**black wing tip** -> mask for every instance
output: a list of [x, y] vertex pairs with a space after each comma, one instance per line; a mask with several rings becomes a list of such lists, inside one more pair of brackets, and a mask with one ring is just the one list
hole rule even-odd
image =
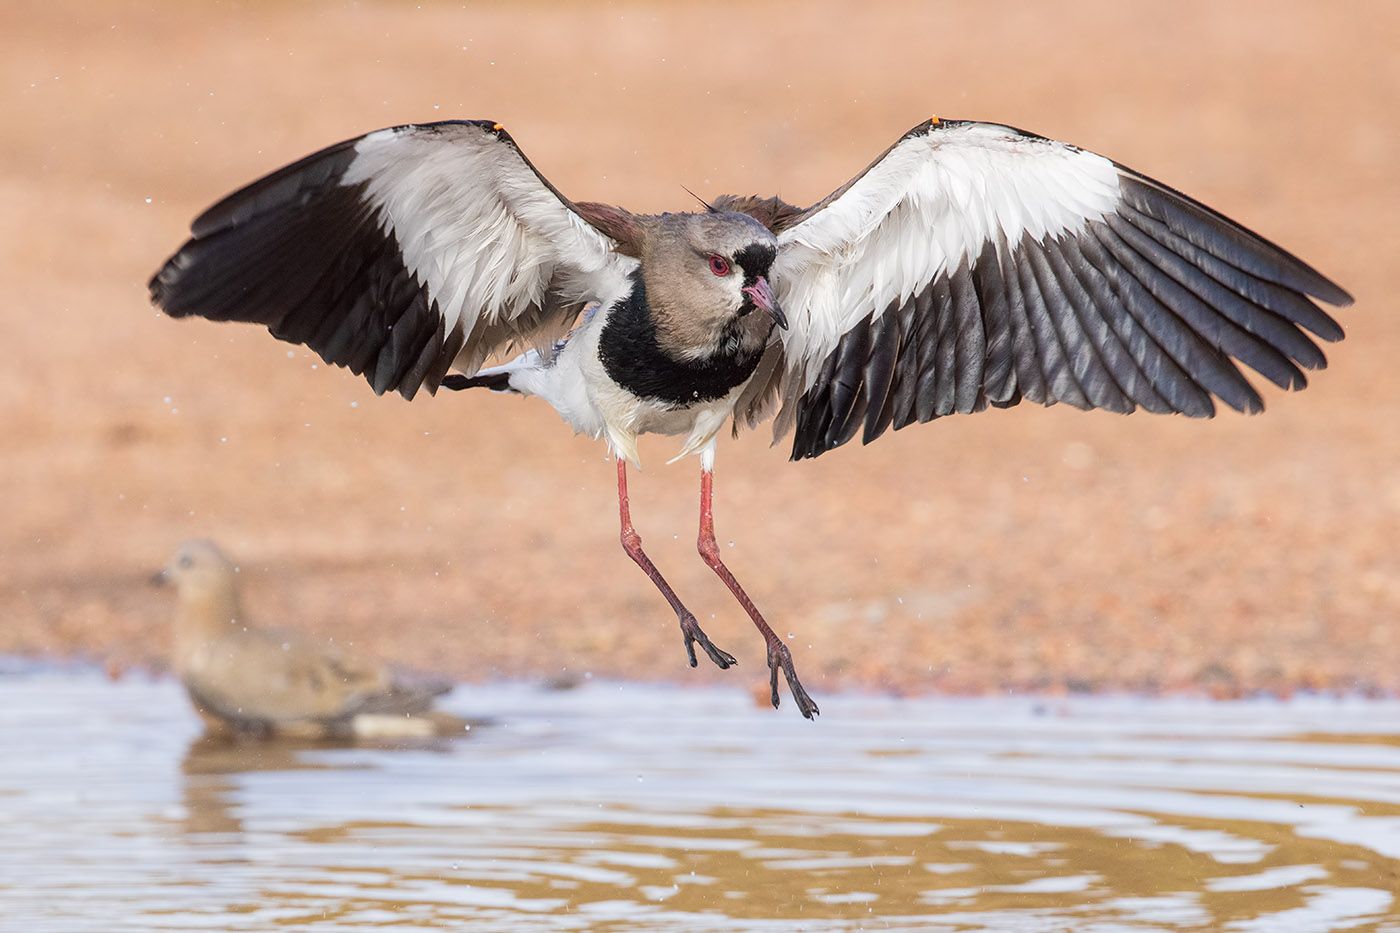
[[[1336, 343], [1345, 339], [1346, 333], [1343, 327], [1333, 318], [1321, 309], [1317, 308], [1318, 319], [1305, 324], [1298, 325], [1317, 338], [1328, 343]], [[1322, 365], [1308, 368], [1325, 368], [1325, 360]]]
[[1251, 397], [1244, 399], [1241, 403], [1226, 402], [1238, 412], [1247, 416], [1252, 416], [1264, 413], [1266, 407], [1262, 398], [1256, 394]]
[[[1283, 247], [1217, 210], [1174, 187], [1114, 161], [1121, 185], [1127, 185], [1129, 192], [1138, 196], [1153, 196], [1197, 214], [1243, 238], [1271, 262], [1278, 277], [1269, 276], [1270, 281], [1337, 307], [1350, 307], [1355, 301], [1351, 294], [1311, 265]], [[1318, 334], [1325, 339], [1340, 339], [1340, 327], [1336, 327], [1338, 336], [1334, 338]]]
[[[1301, 275], [1306, 276], [1308, 288], [1306, 294], [1335, 307], [1344, 308], [1352, 306], [1356, 300], [1350, 292], [1306, 262], [1273, 243], [1266, 240], [1264, 241], [1296, 265], [1295, 271]], [[1257, 237], [1252, 231], [1246, 231]]]
[[[1295, 272], [1308, 277], [1308, 289], [1303, 293], [1337, 308], [1347, 308], [1354, 304], [1355, 299], [1348, 291], [1307, 263], [1279, 249], [1296, 262]], [[1341, 328], [1337, 325], [1337, 337], [1329, 337], [1319, 332], [1318, 336], [1331, 341], [1342, 339]]]
[[167, 297], [167, 288], [165, 280], [168, 263], [167, 265], [150, 278], [147, 284], [149, 301], [154, 306], [164, 311]]
[[[1330, 279], [1325, 277], [1313, 270], [1331, 291], [1325, 294], [1314, 293], [1314, 296], [1336, 307], [1343, 308], [1352, 306], [1355, 300], [1352, 294]], [[1338, 327], [1339, 337], [1326, 339], [1341, 339], [1341, 326]]]
[[147, 282], [150, 303], [171, 317], [183, 317], [191, 312], [187, 309], [181, 308], [176, 299], [176, 290], [182, 272], [186, 263], [183, 249], [170, 257], [154, 275]]

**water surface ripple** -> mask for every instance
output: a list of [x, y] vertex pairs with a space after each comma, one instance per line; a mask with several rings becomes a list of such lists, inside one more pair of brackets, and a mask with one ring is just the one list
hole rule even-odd
[[754, 707], [746, 693], [596, 682], [564, 693], [515, 684], [460, 687], [447, 706], [478, 723], [461, 738], [408, 746], [232, 745], [204, 740], [176, 684], [135, 678], [115, 683], [87, 671], [19, 670], [0, 677], [0, 926], [28, 930], [247, 930], [279, 927], [616, 930], [1386, 930], [1400, 930], [1400, 704], [1316, 699], [1226, 703], [1124, 699], [897, 700], [833, 695], [816, 725]]

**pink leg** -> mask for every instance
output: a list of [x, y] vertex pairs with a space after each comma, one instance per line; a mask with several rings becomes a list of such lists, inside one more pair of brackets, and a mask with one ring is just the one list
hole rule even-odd
[[820, 711], [802, 686], [795, 671], [790, 650], [775, 633], [723, 561], [714, 535], [712, 507], [713, 472], [702, 466], [701, 483], [701, 504], [698, 550], [703, 559], [728, 587], [765, 639], [767, 646], [767, 662], [770, 669], [771, 701], [775, 708], [779, 706], [778, 673], [781, 669], [802, 715], [810, 720]]
[[691, 667], [698, 666], [694, 645], [698, 642], [709, 657], [719, 668], [725, 669], [737, 663], [735, 658], [714, 645], [700, 627], [695, 617], [682, 603], [643, 550], [640, 537], [632, 525], [628, 498], [625, 461], [619, 456], [617, 463], [618, 496], [621, 525], [621, 542], [625, 551], [649, 577], [676, 613], [683, 633], [685, 646]]

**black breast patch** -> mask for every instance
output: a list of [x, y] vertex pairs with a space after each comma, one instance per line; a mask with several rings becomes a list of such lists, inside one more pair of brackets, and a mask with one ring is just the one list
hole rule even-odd
[[678, 360], [665, 353], [660, 346], [640, 275], [633, 275], [634, 286], [629, 295], [612, 308], [599, 339], [599, 355], [610, 378], [636, 396], [681, 407], [721, 399], [752, 374], [762, 354], [762, 345], [750, 353], [738, 348], [738, 318], [729, 324], [737, 331], [719, 342], [722, 349], [714, 355], [696, 360]]

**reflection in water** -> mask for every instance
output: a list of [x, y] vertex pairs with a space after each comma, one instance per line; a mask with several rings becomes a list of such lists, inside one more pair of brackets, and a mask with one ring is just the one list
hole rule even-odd
[[[233, 801], [238, 776], [252, 772], [337, 771], [346, 766], [319, 762], [305, 753], [338, 749], [372, 749], [387, 753], [408, 750], [449, 752], [452, 742], [440, 737], [390, 739], [347, 739], [281, 737], [268, 740], [235, 736], [221, 732], [207, 732], [191, 740], [179, 765], [183, 776], [183, 829], [190, 834], [241, 832], [242, 826], [234, 811]], [[459, 719], [465, 738], [474, 726], [471, 721]], [[485, 722], [476, 719], [475, 727], [479, 729]]]
[[0, 910], [17, 929], [257, 929], [300, 923], [334, 928], [628, 929], [1319, 930], [1371, 927], [1395, 915], [1400, 842], [1400, 705], [1357, 702], [1236, 703], [1077, 700], [1042, 709], [1030, 701], [899, 701], [837, 697], [816, 727], [752, 708], [743, 694], [596, 684], [564, 695], [511, 685], [461, 689], [449, 706], [494, 717], [459, 740], [398, 746], [242, 745], [202, 738], [175, 685], [43, 672], [0, 679]]

